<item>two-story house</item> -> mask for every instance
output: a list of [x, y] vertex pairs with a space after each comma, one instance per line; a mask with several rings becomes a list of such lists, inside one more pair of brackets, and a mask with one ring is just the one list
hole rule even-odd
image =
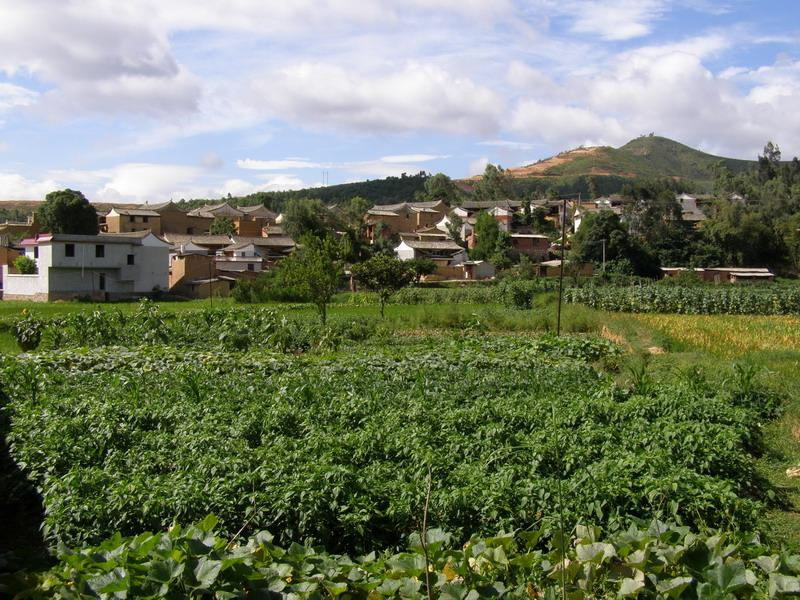
[[106, 300], [141, 297], [158, 290], [168, 290], [170, 244], [148, 231], [134, 233], [89, 235], [45, 234], [22, 241], [25, 254], [36, 262], [37, 270], [35, 274], [15, 273], [13, 267], [3, 265], [3, 278], [5, 285], [2, 299], [46, 301], [86, 297], [96, 300]]

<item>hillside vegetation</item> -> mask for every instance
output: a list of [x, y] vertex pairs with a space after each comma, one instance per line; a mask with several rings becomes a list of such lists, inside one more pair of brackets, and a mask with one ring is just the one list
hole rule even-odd
[[669, 139], [657, 136], [647, 136], [634, 139], [618, 149], [606, 146], [575, 149], [524, 167], [508, 169], [513, 176], [518, 177], [611, 176], [638, 178], [668, 177], [710, 183], [714, 179], [713, 166], [722, 161], [734, 174], [755, 166], [755, 161], [740, 160], [711, 155]]

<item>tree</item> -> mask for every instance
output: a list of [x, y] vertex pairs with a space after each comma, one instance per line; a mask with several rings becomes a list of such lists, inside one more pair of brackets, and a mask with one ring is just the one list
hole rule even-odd
[[776, 177], [780, 170], [781, 152], [778, 145], [768, 141], [764, 148], [763, 155], [758, 155], [758, 174], [759, 180], [763, 183]]
[[460, 244], [463, 240], [462, 241], [461, 233], [463, 225], [463, 220], [458, 214], [452, 213], [448, 216], [449, 222], [447, 226], [448, 233], [455, 242]]
[[84, 235], [96, 235], [99, 230], [97, 214], [94, 208], [80, 191], [66, 189], [48, 193], [43, 204], [39, 207], [38, 216], [41, 230], [45, 232]]
[[591, 262], [600, 265], [603, 257], [603, 240], [605, 240], [606, 258], [609, 270], [620, 272], [632, 271], [632, 274], [654, 277], [660, 273], [658, 260], [651, 250], [629, 234], [627, 227], [621, 222], [619, 216], [610, 211], [601, 211], [597, 213], [589, 213], [585, 218], [580, 228], [573, 237], [570, 258], [577, 263]]
[[302, 238], [299, 248], [291, 255], [283, 260], [280, 265], [283, 277], [289, 286], [301, 293], [306, 300], [313, 303], [317, 307], [323, 326], [327, 322], [327, 307], [334, 295], [338, 291], [341, 280], [344, 274], [341, 256], [342, 250], [340, 245], [332, 236], [318, 237], [309, 233]]
[[422, 258], [415, 258], [405, 262], [412, 274], [412, 279], [415, 284], [418, 284], [423, 276], [432, 275], [436, 269], [436, 263], [432, 259]]
[[360, 196], [355, 196], [341, 208], [336, 211], [334, 227], [337, 232], [341, 232], [344, 246], [344, 258], [349, 262], [357, 262], [363, 260], [372, 254], [374, 249], [369, 246], [364, 234], [364, 215], [372, 204]]
[[496, 202], [500, 202], [514, 199], [516, 195], [511, 174], [499, 166], [488, 164], [481, 179], [475, 186], [475, 196], [480, 200]]
[[352, 270], [353, 275], [363, 286], [377, 294], [379, 298], [381, 318], [384, 318], [385, 305], [393, 293], [407, 286], [412, 280], [415, 275], [407, 263], [395, 257], [379, 254], [361, 263], [353, 265]]
[[474, 227], [475, 245], [470, 254], [473, 259], [480, 260], [498, 259], [503, 256], [507, 256], [510, 249], [510, 236], [506, 233], [500, 231], [499, 223], [493, 216], [486, 212], [480, 212], [477, 217], [476, 222]]
[[460, 191], [451, 178], [441, 172], [427, 178], [424, 184], [424, 191], [416, 195], [417, 199], [424, 201], [442, 201], [451, 206], [460, 205], [462, 199]]
[[224, 217], [215, 218], [210, 227], [209, 232], [213, 235], [232, 235], [236, 233], [236, 227], [231, 218], [223, 216]]
[[289, 236], [296, 240], [308, 235], [320, 238], [327, 236], [331, 230], [332, 216], [326, 206], [318, 199], [291, 199], [287, 204], [283, 213], [283, 228]]
[[16, 258], [13, 263], [16, 270], [21, 274], [36, 274], [36, 264], [34, 260], [28, 257], [23, 255]]

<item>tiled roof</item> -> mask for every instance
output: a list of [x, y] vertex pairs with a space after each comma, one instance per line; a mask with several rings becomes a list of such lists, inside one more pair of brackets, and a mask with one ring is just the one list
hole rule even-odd
[[414, 249], [425, 250], [451, 250], [455, 252], [461, 251], [464, 249], [452, 240], [437, 241], [419, 240], [404, 240], [404, 243], [408, 246]]

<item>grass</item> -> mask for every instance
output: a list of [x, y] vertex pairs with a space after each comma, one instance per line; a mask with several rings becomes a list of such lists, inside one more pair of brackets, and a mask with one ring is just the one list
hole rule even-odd
[[785, 510], [772, 510], [764, 521], [770, 536], [800, 548], [800, 477], [791, 478], [786, 475], [787, 468], [800, 466], [800, 317], [701, 315], [609, 314], [608, 331], [624, 339], [629, 346], [628, 362], [647, 360], [649, 374], [657, 378], [686, 376], [690, 372], [700, 373], [711, 385], [719, 384], [724, 379], [733, 377], [733, 364], [739, 362], [753, 364], [760, 368], [762, 381], [786, 399], [781, 416], [774, 421], [765, 425], [763, 433], [765, 450], [758, 463], [758, 472], [784, 493], [787, 503]]

